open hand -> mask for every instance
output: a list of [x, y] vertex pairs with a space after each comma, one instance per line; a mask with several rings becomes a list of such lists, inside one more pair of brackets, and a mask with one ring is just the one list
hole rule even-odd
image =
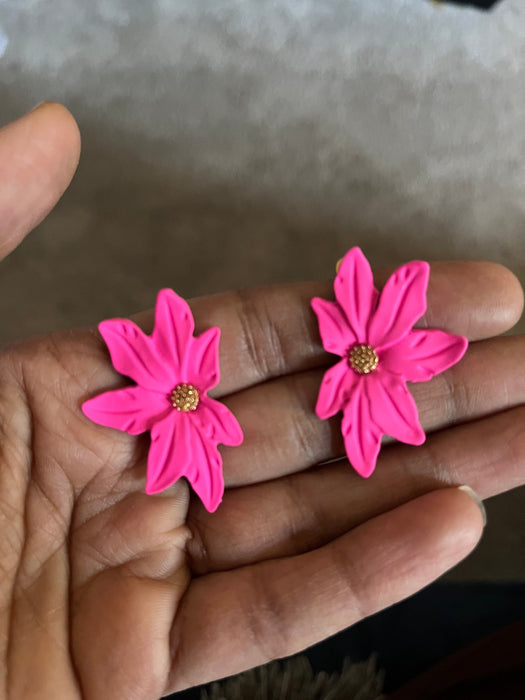
[[[222, 382], [211, 395], [221, 398], [237, 417], [246, 437], [240, 448], [222, 448], [226, 491], [220, 509], [211, 516], [191, 494], [184, 479], [156, 497], [144, 494], [148, 440], [97, 426], [85, 418], [79, 408], [85, 399], [127, 383], [111, 367], [107, 350], [96, 329], [54, 334], [5, 349], [0, 359], [0, 549], [3, 572], [0, 582], [3, 697], [24, 698], [155, 700], [163, 694], [228, 675], [299, 650], [419, 590], [466, 556], [477, 544], [484, 522], [475, 501], [454, 485], [469, 484], [484, 498], [525, 483], [525, 338], [496, 336], [515, 324], [524, 305], [521, 288], [511, 273], [497, 264], [456, 262], [432, 264], [425, 324], [468, 337], [472, 344], [465, 358], [454, 368], [412, 389], [428, 439], [420, 448], [391, 443], [383, 447], [375, 474], [366, 481], [355, 474], [345, 459], [338, 418], [320, 422], [313, 411], [322, 374], [334, 359], [323, 351], [309, 298], [331, 296], [330, 283], [298, 284], [222, 294], [191, 301], [198, 333], [215, 324], [223, 329], [220, 353]], [[79, 153], [78, 131], [69, 113], [58, 105], [46, 104], [0, 132], [0, 248], [5, 256], [57, 201], [74, 173]], [[151, 312], [134, 319], [149, 333], [153, 324]], [[376, 280], [386, 279], [389, 271], [377, 271]]]

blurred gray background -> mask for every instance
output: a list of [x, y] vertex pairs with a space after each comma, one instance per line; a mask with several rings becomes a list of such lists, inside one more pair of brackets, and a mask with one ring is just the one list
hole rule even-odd
[[[95, 0], [0, 0], [0, 123], [5, 123], [46, 98], [64, 102], [77, 117], [83, 136], [83, 154], [77, 177], [57, 209], [2, 266], [0, 281], [1, 340], [88, 323], [152, 306], [157, 289], [167, 284], [186, 297], [251, 284], [331, 277], [335, 260], [358, 243], [375, 265], [400, 263], [408, 259], [488, 258], [508, 264], [525, 282], [525, 2], [504, 0], [491, 12], [418, 0]], [[525, 580], [525, 494], [524, 489], [489, 501], [489, 525], [480, 548], [448, 577], [457, 580]]]

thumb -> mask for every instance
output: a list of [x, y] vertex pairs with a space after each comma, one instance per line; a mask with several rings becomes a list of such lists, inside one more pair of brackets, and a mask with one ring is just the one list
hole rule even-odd
[[37, 224], [41, 222], [54, 206], [70, 183], [78, 163], [80, 151], [80, 136], [75, 120], [66, 108], [56, 103], [44, 102], [30, 113], [0, 129], [0, 260], [9, 254]]

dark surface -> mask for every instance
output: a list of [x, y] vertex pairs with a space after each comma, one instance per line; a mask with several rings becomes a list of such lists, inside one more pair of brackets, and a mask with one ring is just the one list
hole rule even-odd
[[[358, 661], [367, 659], [372, 653], [377, 653], [379, 667], [385, 670], [385, 692], [392, 692], [439, 661], [451, 655], [477, 640], [517, 621], [525, 621], [525, 584], [492, 584], [436, 583], [415, 596], [373, 616], [306, 651], [314, 671], [339, 671], [346, 656]], [[195, 688], [169, 697], [179, 700], [199, 700], [201, 689]]]
[[389, 696], [390, 700], [468, 700], [515, 700], [525, 697], [525, 656], [523, 648], [523, 642], [525, 638], [525, 621], [517, 622], [479, 640], [440, 662], [404, 685], [400, 690]]
[[493, 7], [502, 0], [444, 0], [444, 2], [449, 2], [450, 4], [461, 5], [467, 5], [477, 7], [483, 9], [489, 9]]
[[357, 660], [367, 659], [372, 653], [377, 652], [379, 666], [385, 669], [385, 691], [390, 692], [438, 661], [478, 639], [518, 620], [525, 620], [525, 584], [448, 584], [438, 583], [407, 600], [367, 619], [324, 643], [312, 648], [308, 653], [314, 668], [332, 670], [338, 669], [343, 656], [347, 655]]

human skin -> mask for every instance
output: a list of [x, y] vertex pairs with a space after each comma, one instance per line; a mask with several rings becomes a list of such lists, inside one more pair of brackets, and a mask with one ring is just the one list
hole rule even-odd
[[[79, 409], [85, 399], [128, 383], [113, 371], [105, 345], [95, 328], [49, 335], [6, 348], [0, 358], [0, 550], [1, 698], [155, 700], [161, 695], [228, 675], [300, 650], [421, 589], [464, 558], [476, 546], [483, 529], [482, 513], [470, 495], [456, 486], [467, 483], [484, 498], [524, 484], [525, 475], [525, 338], [497, 336], [516, 323], [523, 309], [523, 293], [515, 276], [497, 264], [477, 262], [432, 263], [426, 316], [419, 324], [467, 336], [472, 345], [459, 365], [426, 383], [411, 386], [429, 440], [419, 449], [391, 442], [384, 445], [374, 476], [362, 480], [345, 461], [338, 417], [322, 422], [313, 414], [320, 379], [334, 359], [322, 350], [316, 322], [308, 302], [312, 296], [332, 297], [330, 283], [305, 283], [222, 294], [190, 301], [198, 333], [213, 325], [221, 326], [221, 382], [211, 395], [224, 401], [241, 423], [246, 439], [241, 447], [223, 449], [226, 493], [216, 514], [207, 513], [183, 480], [156, 497], [144, 494], [147, 436], [135, 437], [91, 423]], [[73, 117], [60, 105], [48, 103], [0, 131], [0, 251], [5, 257], [54, 206], [71, 180], [79, 159], [80, 139]], [[150, 311], [134, 319], [147, 331], [153, 327]], [[390, 271], [377, 270], [375, 279], [383, 283]]]

